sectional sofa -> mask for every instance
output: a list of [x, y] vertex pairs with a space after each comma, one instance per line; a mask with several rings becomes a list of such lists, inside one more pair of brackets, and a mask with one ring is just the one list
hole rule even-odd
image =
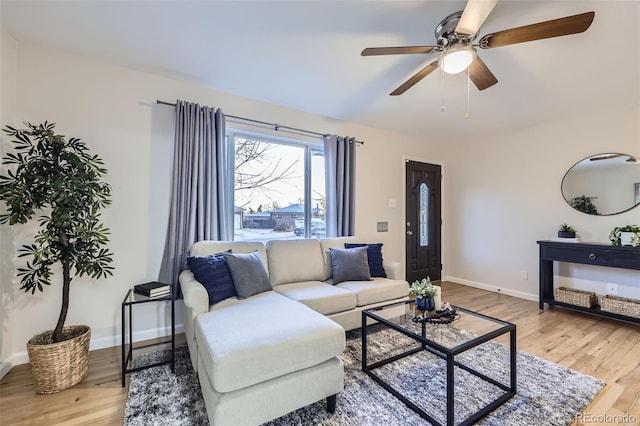
[[[210, 421], [213, 425], [239, 425], [260, 424], [327, 397], [327, 410], [334, 411], [337, 395], [343, 388], [343, 367], [339, 356], [345, 348], [345, 330], [361, 327], [361, 313], [364, 309], [408, 299], [408, 283], [399, 277], [399, 263], [384, 261], [385, 277], [375, 277], [370, 280], [350, 280], [334, 283], [339, 267], [330, 253], [333, 248], [335, 254], [345, 250], [345, 244], [360, 242], [354, 236], [342, 238], [275, 240], [267, 242], [240, 242], [202, 241], [193, 245], [189, 256], [201, 258], [229, 251], [237, 256], [252, 254], [261, 260], [268, 278], [268, 288], [246, 298], [230, 297], [211, 305], [208, 291], [194, 276], [191, 270], [184, 270], [179, 278], [185, 304], [184, 327], [193, 367], [197, 371]], [[348, 250], [361, 255], [363, 250]]]

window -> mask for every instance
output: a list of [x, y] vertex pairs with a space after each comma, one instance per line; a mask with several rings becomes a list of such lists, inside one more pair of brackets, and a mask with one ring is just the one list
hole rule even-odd
[[429, 226], [428, 222], [429, 198], [429, 188], [425, 183], [421, 183], [419, 187], [420, 192], [419, 203], [419, 219], [420, 241], [420, 246], [428, 246], [429, 237], [428, 232]]
[[323, 237], [325, 233], [325, 185], [323, 145], [275, 138], [240, 132], [229, 132], [227, 138], [233, 158], [234, 186], [232, 192], [234, 211], [234, 240], [239, 241], [244, 240], [261, 241], [283, 238]]

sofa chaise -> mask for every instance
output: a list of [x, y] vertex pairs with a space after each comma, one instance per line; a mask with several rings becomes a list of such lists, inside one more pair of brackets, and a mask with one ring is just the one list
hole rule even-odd
[[331, 412], [335, 409], [336, 395], [343, 390], [343, 366], [339, 356], [345, 349], [345, 331], [361, 327], [361, 313], [364, 309], [408, 299], [408, 283], [398, 277], [399, 264], [384, 262], [385, 277], [375, 277], [370, 280], [349, 280], [335, 283], [330, 249], [344, 249], [346, 244], [357, 242], [355, 236], [341, 238], [276, 240], [261, 242], [200, 241], [192, 246], [190, 256], [201, 258], [218, 253], [230, 252], [236, 254], [258, 253], [268, 277], [269, 289], [246, 298], [231, 297], [210, 305], [208, 290], [195, 277], [191, 270], [182, 271], [179, 278], [185, 304], [184, 328], [193, 367], [197, 371], [210, 423], [214, 425], [245, 425], [260, 424], [327, 397], [327, 409]]

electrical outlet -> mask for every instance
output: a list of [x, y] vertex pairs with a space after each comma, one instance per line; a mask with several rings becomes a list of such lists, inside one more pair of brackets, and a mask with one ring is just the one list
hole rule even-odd
[[523, 280], [528, 280], [528, 272], [526, 270], [522, 270], [520, 274], [520, 278]]
[[614, 283], [607, 283], [607, 294], [616, 295], [618, 294], [618, 285]]

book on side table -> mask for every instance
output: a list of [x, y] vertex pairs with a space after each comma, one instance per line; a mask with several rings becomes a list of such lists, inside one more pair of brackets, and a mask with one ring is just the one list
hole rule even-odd
[[134, 293], [150, 297], [156, 297], [169, 294], [171, 289], [170, 285], [162, 283], [156, 282], [147, 282], [149, 283], [139, 284], [134, 286]]

